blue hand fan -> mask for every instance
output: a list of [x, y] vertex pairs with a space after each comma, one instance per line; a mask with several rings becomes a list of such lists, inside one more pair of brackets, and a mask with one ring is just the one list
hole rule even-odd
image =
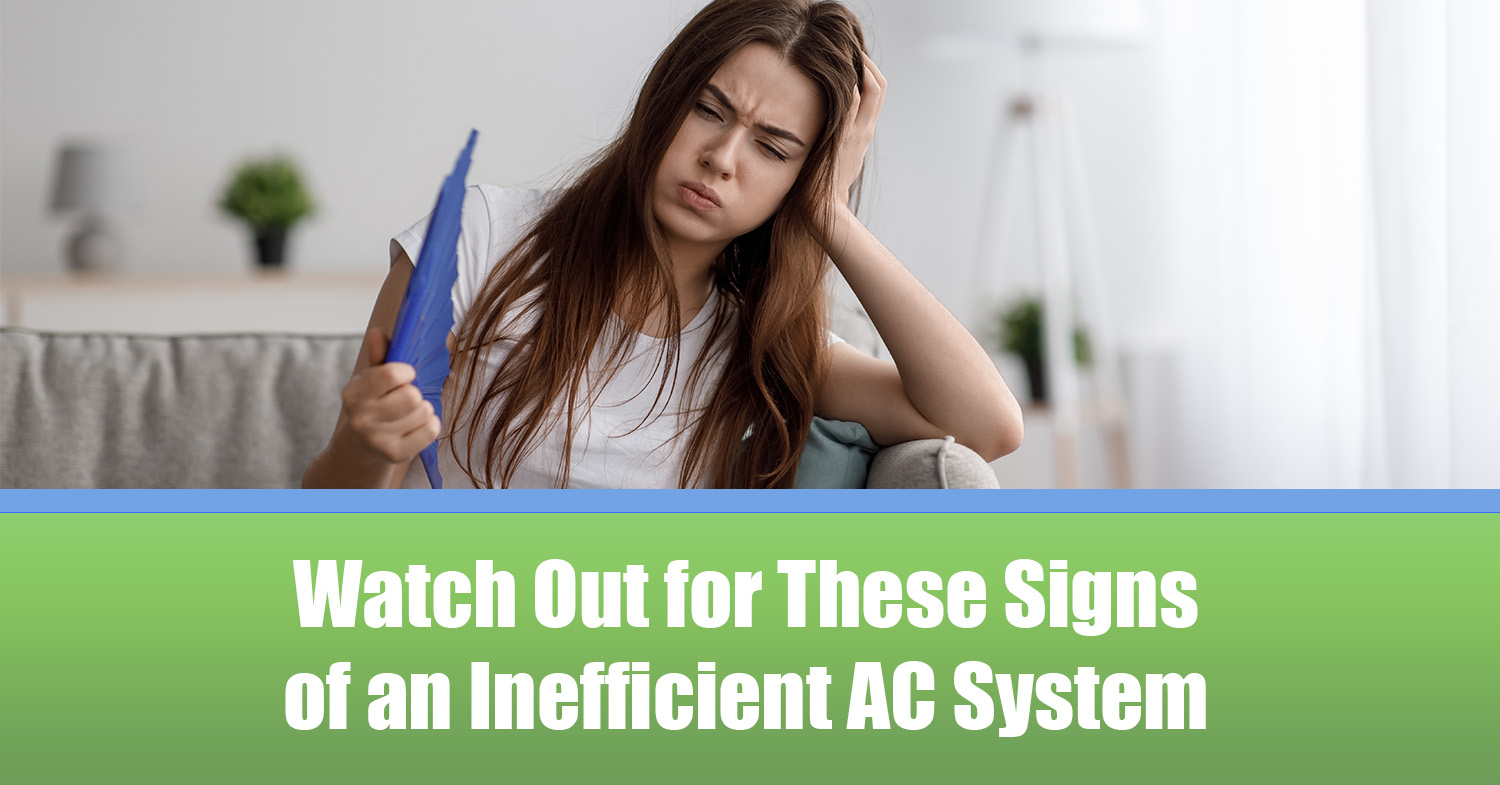
[[[457, 244], [460, 234], [460, 221], [467, 174], [478, 131], [472, 129], [466, 145], [459, 155], [453, 171], [442, 184], [413, 273], [402, 301], [385, 361], [409, 363], [416, 369], [415, 384], [426, 400], [430, 402], [439, 418], [443, 416], [441, 397], [443, 385], [448, 375], [450, 360], [446, 339], [453, 325], [451, 292], [457, 277]], [[436, 441], [419, 453], [432, 488], [441, 489], [442, 482], [438, 467], [437, 445]]]

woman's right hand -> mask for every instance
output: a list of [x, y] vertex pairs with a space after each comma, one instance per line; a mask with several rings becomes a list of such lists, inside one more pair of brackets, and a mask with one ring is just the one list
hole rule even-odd
[[354, 375], [342, 390], [343, 420], [349, 430], [354, 445], [369, 458], [382, 460], [393, 465], [404, 465], [440, 436], [441, 424], [432, 406], [412, 383], [417, 373], [409, 363], [384, 363], [389, 341], [381, 327], [370, 327], [365, 337], [368, 367]]
[[328, 446], [312, 461], [303, 476], [303, 488], [400, 488], [412, 458], [440, 435], [440, 422], [413, 384], [416, 372], [409, 364], [384, 362], [389, 340], [414, 267], [403, 249], [393, 262], [377, 298], [355, 366], [341, 394], [342, 406]]

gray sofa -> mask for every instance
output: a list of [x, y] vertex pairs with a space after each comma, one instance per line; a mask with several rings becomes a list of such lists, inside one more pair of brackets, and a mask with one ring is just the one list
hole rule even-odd
[[[338, 416], [340, 391], [354, 363], [360, 337], [263, 334], [188, 336], [41, 333], [17, 328], [0, 328], [0, 488], [298, 488], [304, 468], [326, 443]], [[906, 443], [879, 451], [871, 464], [867, 487], [904, 488], [995, 487], [995, 475], [978, 455], [949, 439]]]

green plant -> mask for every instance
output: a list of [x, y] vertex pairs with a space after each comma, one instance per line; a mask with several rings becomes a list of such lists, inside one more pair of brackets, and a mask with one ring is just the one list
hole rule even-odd
[[1004, 351], [1023, 357], [1040, 356], [1042, 352], [1042, 306], [1039, 300], [1027, 297], [1020, 300], [1001, 313], [999, 325], [999, 345]]
[[224, 212], [247, 221], [255, 232], [260, 233], [268, 230], [285, 229], [314, 210], [314, 205], [294, 162], [284, 156], [247, 161], [237, 168], [229, 185], [219, 201], [219, 206]]
[[[1000, 348], [1025, 360], [1040, 362], [1044, 354], [1043, 341], [1044, 307], [1039, 299], [1030, 296], [1021, 298], [1000, 314], [998, 335]], [[1075, 359], [1080, 366], [1087, 367], [1092, 364], [1092, 348], [1087, 332], [1075, 326], [1073, 337]]]

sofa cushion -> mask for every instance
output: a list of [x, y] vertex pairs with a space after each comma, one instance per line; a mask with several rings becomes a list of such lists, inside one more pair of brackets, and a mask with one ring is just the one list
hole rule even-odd
[[43, 333], [7, 328], [0, 331], [0, 488], [267, 488], [300, 486], [302, 471], [326, 444], [338, 417], [341, 390], [354, 363], [361, 336], [244, 335], [148, 336]]

